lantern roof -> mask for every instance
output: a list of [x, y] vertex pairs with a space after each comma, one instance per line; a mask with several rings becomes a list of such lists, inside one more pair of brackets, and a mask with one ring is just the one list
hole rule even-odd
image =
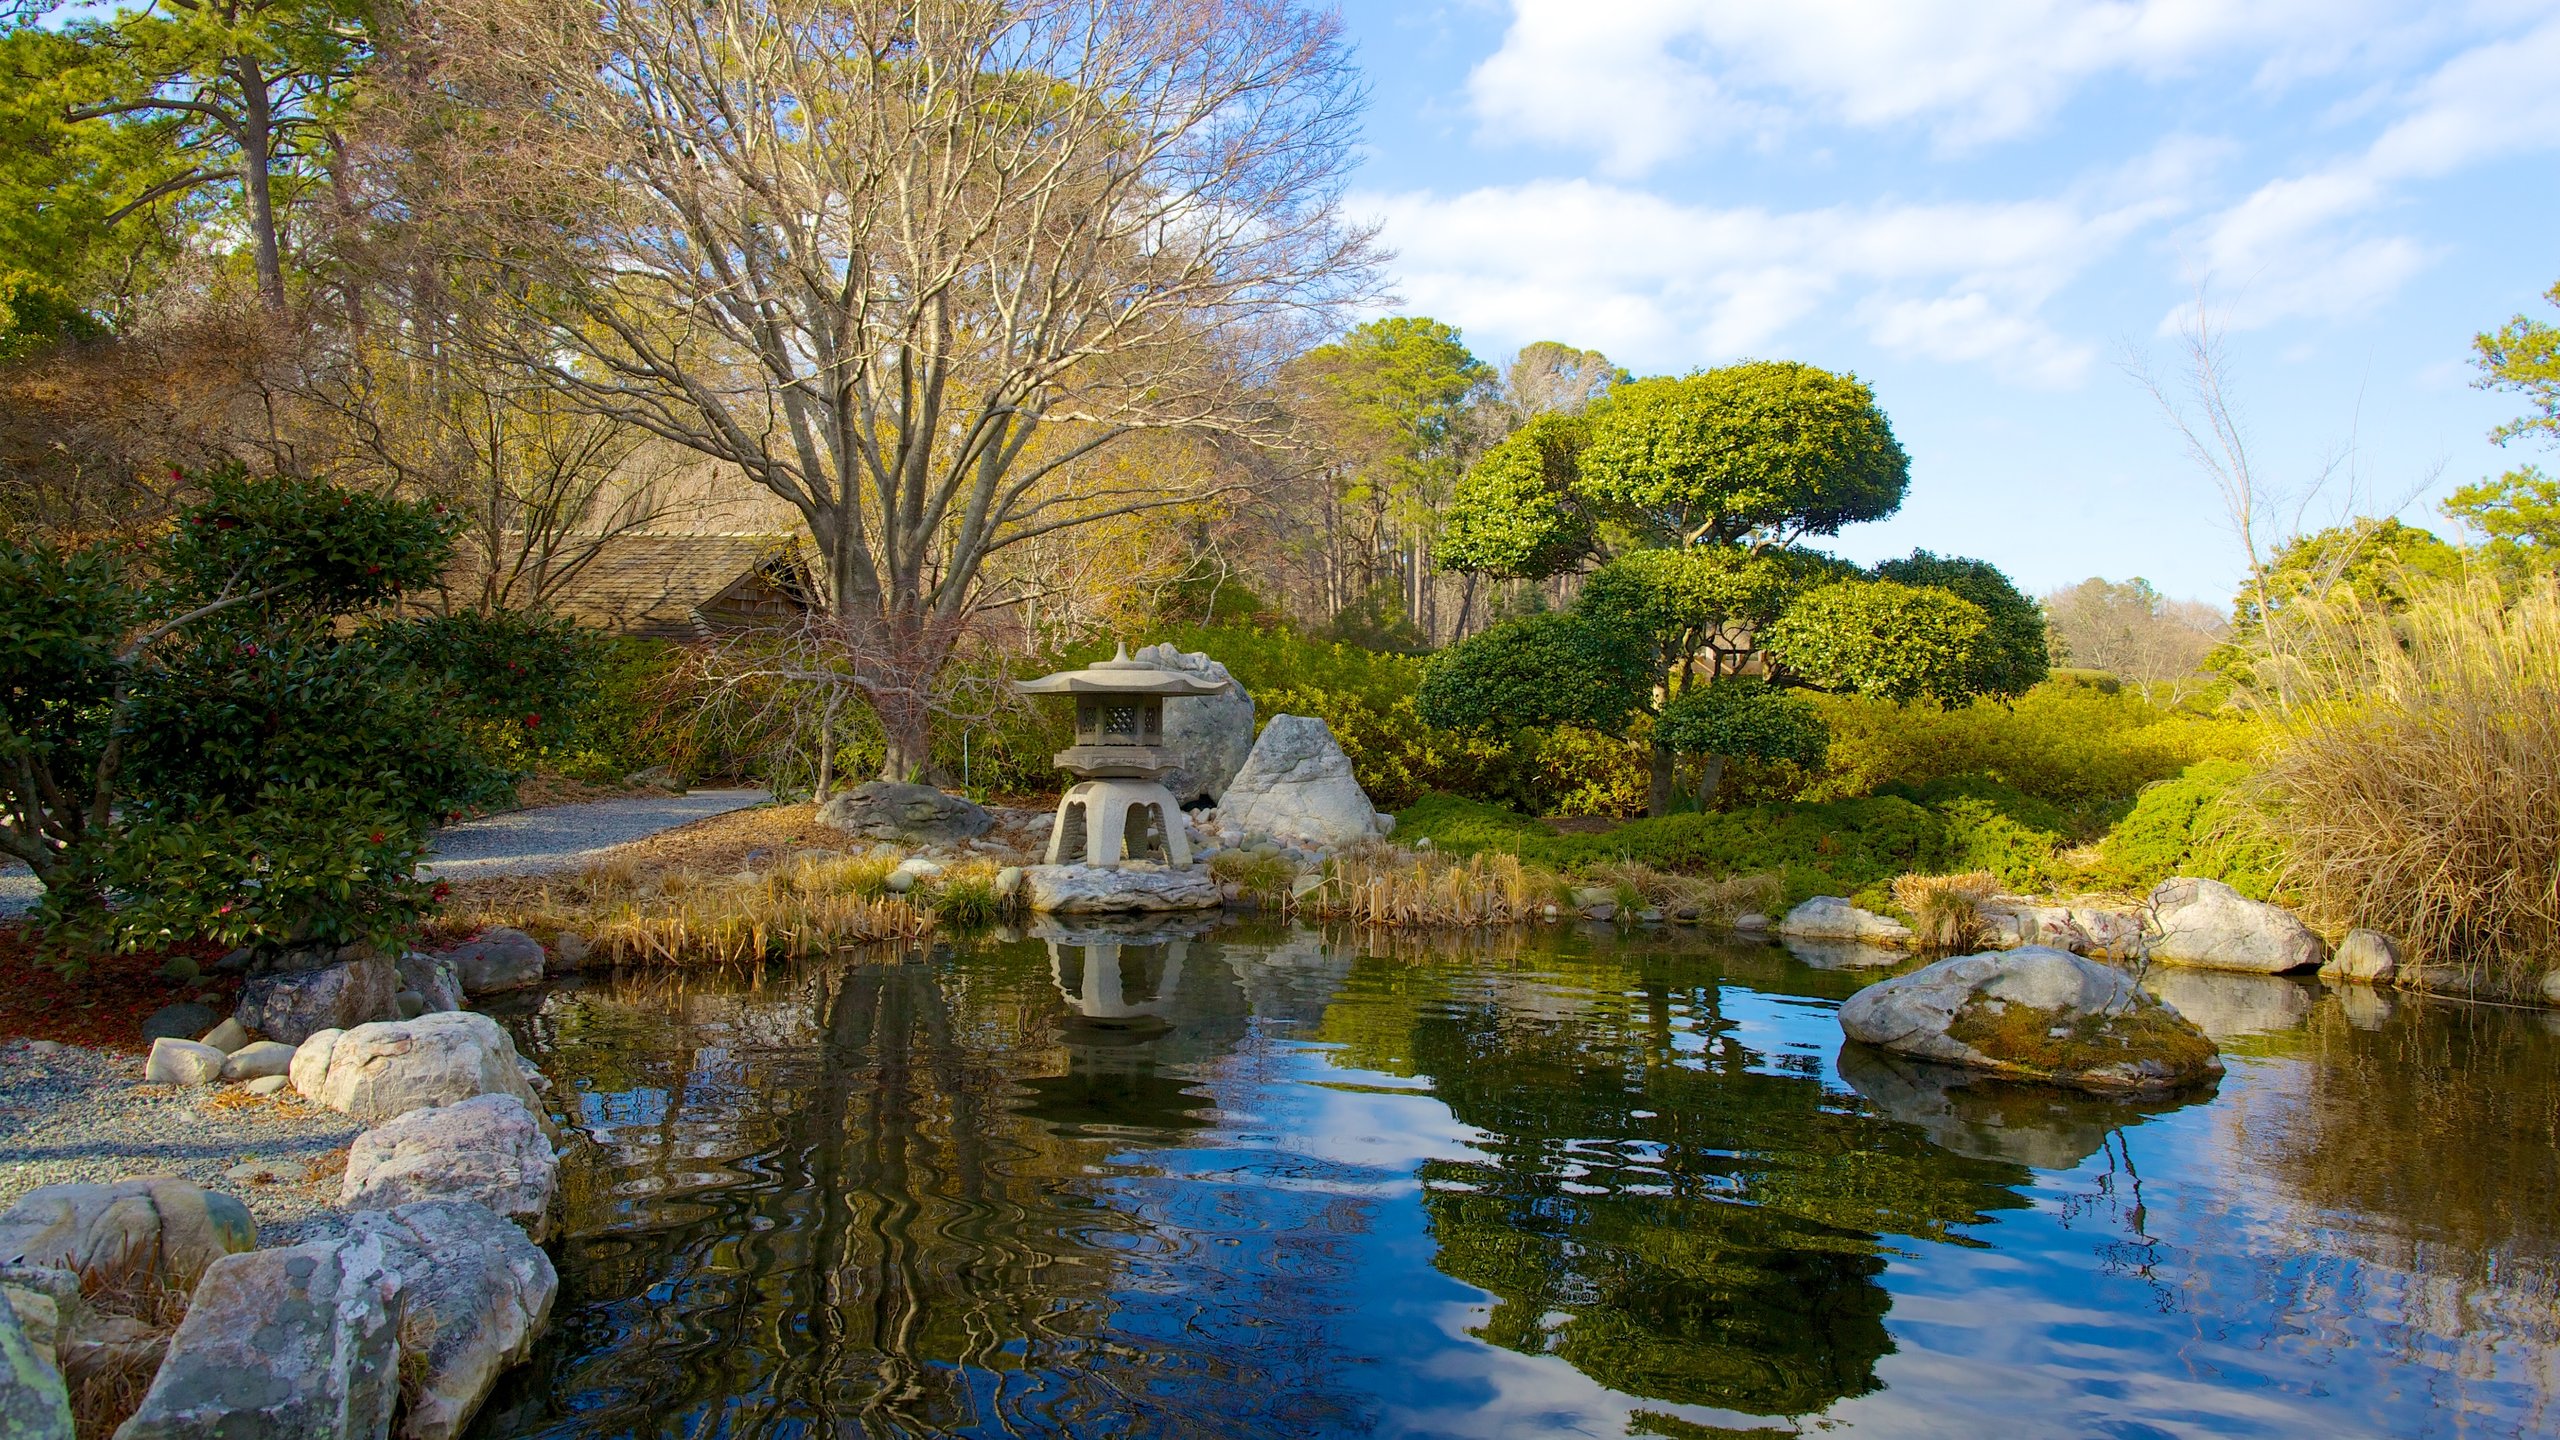
[[1113, 658], [1078, 670], [1063, 671], [1013, 685], [1017, 693], [1028, 695], [1053, 695], [1057, 694], [1192, 697], [1219, 694], [1228, 688], [1228, 682], [1202, 679], [1186, 672], [1165, 670], [1130, 658], [1124, 641]]

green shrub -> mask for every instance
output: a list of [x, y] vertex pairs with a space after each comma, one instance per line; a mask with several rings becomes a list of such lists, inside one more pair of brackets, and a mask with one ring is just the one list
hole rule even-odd
[[2110, 881], [2131, 888], [2146, 888], [2176, 874], [2221, 880], [2255, 899], [2269, 899], [2277, 884], [2282, 859], [2261, 839], [2250, 838], [2232, 807], [2239, 802], [2239, 788], [2254, 774], [2249, 765], [2214, 759], [2191, 766], [2178, 777], [2148, 788], [2105, 840], [2100, 850]]
[[373, 626], [364, 635], [389, 658], [411, 668], [418, 684], [437, 695], [446, 711], [495, 763], [520, 771], [542, 764], [556, 765], [590, 729], [583, 713], [596, 696], [595, 673], [603, 656], [603, 637], [565, 618], [511, 611], [465, 613], [412, 617]]
[[105, 850], [94, 877], [115, 903], [106, 908], [60, 903], [67, 890], [49, 891], [33, 918], [52, 946], [132, 952], [202, 939], [228, 946], [252, 945], [272, 950], [296, 945], [362, 943], [393, 952], [440, 897], [441, 888], [414, 875], [427, 845], [379, 796], [306, 786], [269, 790], [244, 810], [218, 800], [194, 815], [155, 814], [132, 821]]

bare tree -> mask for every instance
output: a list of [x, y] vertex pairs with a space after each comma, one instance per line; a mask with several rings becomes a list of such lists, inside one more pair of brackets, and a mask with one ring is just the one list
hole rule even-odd
[[2198, 601], [2168, 600], [2143, 578], [2117, 583], [2094, 577], [2043, 597], [2054, 663], [2105, 671], [2126, 680], [2165, 686], [2173, 704], [2199, 676], [2206, 657], [2228, 636], [2230, 626], [2220, 610]]
[[[1257, 388], [1279, 356], [1374, 286], [1371, 237], [1340, 214], [1358, 100], [1336, 19], [1278, 0], [702, 0], [424, 0], [428, 83], [457, 107], [434, 183], [528, 296], [556, 306], [548, 343], [522, 355], [589, 407], [733, 466], [798, 509], [817, 543], [834, 612], [873, 633], [868, 652], [933, 675], [967, 626], [990, 555], [1094, 520], [1201, 499], [1199, 492], [1117, 488], [1077, 463], [1125, 435], [1155, 427], [1247, 432], [1268, 422]], [[913, 774], [925, 761], [925, 711], [889, 713], [885, 775]]]

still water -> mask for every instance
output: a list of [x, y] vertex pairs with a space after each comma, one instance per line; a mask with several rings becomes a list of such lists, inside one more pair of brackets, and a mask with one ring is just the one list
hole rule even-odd
[[1111, 1436], [2497, 1436], [2560, 1431], [2560, 1037], [2543, 1014], [2407, 1001], [2285, 980], [2176, 973], [2153, 982], [2223, 1042], [2230, 1075], [2182, 1105], [2105, 1103], [1916, 1070], [1842, 1047], [1833, 1009], [1878, 972], [1767, 947], [1564, 933], [1448, 944], [1236, 927], [1174, 939], [1070, 931], [724, 979], [625, 981], [549, 993], [515, 1021], [586, 1140], [565, 1161], [562, 1289], [550, 1337], [490, 1402], [475, 1437]]

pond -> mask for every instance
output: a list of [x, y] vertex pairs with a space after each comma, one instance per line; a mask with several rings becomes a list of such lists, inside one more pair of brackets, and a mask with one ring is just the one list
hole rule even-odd
[[489, 1402], [474, 1436], [1030, 1436], [2511, 1435], [2560, 1429], [2560, 1042], [2550, 1016], [2186, 971], [2151, 978], [2224, 1044], [2228, 1078], [2187, 1103], [2113, 1103], [1951, 1078], [1842, 1050], [1836, 1004], [1879, 974], [1763, 946], [1553, 930], [1445, 943], [1237, 926], [1188, 936], [1003, 938], [745, 977], [609, 981], [546, 993], [512, 1021], [589, 1137], [563, 1163], [562, 1288], [550, 1336]]

